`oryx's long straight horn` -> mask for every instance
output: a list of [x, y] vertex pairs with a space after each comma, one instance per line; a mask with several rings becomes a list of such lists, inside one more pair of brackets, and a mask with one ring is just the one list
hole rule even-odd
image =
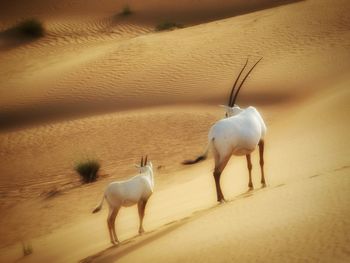
[[143, 167], [143, 157], [142, 155], [141, 162], [140, 166]]
[[147, 165], [147, 159], [148, 155], [146, 155], [145, 161], [144, 165]]
[[236, 92], [232, 102], [232, 106], [234, 105], [237, 98], [239, 92], [242, 86], [249, 75], [255, 67], [262, 59], [264, 57], [261, 57], [253, 66], [248, 72], [242, 81]]
[[228, 106], [233, 107], [233, 103], [232, 103], [233, 101], [232, 100], [235, 88], [238, 81], [241, 75], [248, 63], [248, 57], [245, 64], [246, 65], [244, 65], [236, 79], [232, 88], [229, 99], [228, 104]]

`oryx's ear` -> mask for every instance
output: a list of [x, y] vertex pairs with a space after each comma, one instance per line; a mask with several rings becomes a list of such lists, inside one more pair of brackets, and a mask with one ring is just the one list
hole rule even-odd
[[134, 164], [135, 167], [139, 169], [140, 167], [141, 169], [141, 166], [137, 164]]

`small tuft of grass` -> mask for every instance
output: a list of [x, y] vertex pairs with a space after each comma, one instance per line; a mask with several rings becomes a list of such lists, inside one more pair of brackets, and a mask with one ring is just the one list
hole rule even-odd
[[38, 20], [33, 18], [31, 19], [25, 20], [16, 25], [13, 29], [16, 32], [20, 35], [23, 36], [30, 38], [39, 38], [44, 36], [45, 32], [45, 30], [43, 24]]
[[125, 6], [124, 6], [122, 10], [119, 14], [121, 16], [128, 16], [134, 13], [132, 12], [131, 8], [127, 5]]
[[101, 165], [100, 164], [97, 160], [89, 159], [91, 160], [87, 160], [83, 161], [77, 163], [74, 168], [76, 172], [78, 172], [81, 177], [82, 181], [85, 183], [91, 183], [97, 180], [99, 170]]
[[156, 31], [172, 30], [174, 29], [181, 28], [185, 27], [183, 25], [178, 23], [168, 21], [164, 21], [166, 22], [159, 23], [155, 28]]
[[27, 256], [33, 253], [33, 249], [31, 244], [30, 243], [26, 244], [22, 241], [22, 246], [23, 256]]

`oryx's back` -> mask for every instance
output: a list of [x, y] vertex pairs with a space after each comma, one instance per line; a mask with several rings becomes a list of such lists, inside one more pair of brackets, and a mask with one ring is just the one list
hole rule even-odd
[[128, 180], [119, 182], [113, 182], [109, 184], [106, 190], [107, 201], [111, 204], [115, 205], [115, 204], [119, 203], [123, 206], [130, 206], [138, 202], [142, 198], [147, 198], [151, 195], [153, 191], [151, 186], [149, 182], [146, 177], [142, 175], [138, 175]]
[[209, 134], [209, 140], [212, 140], [214, 137], [214, 143], [216, 147], [220, 148], [223, 152], [228, 153], [232, 153], [236, 155], [244, 155], [249, 153], [253, 151], [256, 147], [260, 140], [264, 138], [266, 131], [266, 127], [260, 115], [257, 110], [253, 107], [249, 107], [240, 113], [234, 116], [218, 121], [212, 128]]

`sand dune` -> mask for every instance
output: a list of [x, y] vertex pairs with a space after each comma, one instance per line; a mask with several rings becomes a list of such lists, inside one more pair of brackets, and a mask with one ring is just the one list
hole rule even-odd
[[[340, 244], [350, 244], [343, 231], [349, 232], [349, 220], [342, 217], [343, 213], [349, 215], [347, 188], [345, 185], [349, 183], [348, 171], [342, 171], [315, 179], [311, 179], [289, 185], [285, 185], [242, 196], [227, 204], [197, 213], [170, 226], [164, 228], [128, 243], [117, 249], [108, 249], [90, 258], [86, 258], [85, 262], [133, 262], [142, 261], [149, 262], [153, 261], [160, 262], [196, 262], [200, 261], [211, 262], [229, 262], [233, 261], [252, 262], [298, 262], [302, 261], [329, 262], [347, 262], [349, 256], [347, 249], [343, 249]], [[318, 189], [328, 185], [327, 196], [323, 195]], [[334, 216], [338, 216], [343, 218], [335, 223]], [[270, 205], [276, 203], [276, 198], [281, 198], [276, 205]], [[214, 232], [209, 228], [215, 228]]]
[[[30, 262], [75, 262], [82, 259], [95, 262], [136, 261], [176, 262], [180, 261], [301, 262], [346, 262], [349, 258], [349, 163], [349, 104], [350, 30], [349, 5], [346, 0], [298, 1], [148, 1], [133, 1], [127, 2], [135, 13], [129, 17], [117, 16], [125, 2], [108, 0], [100, 1], [18, 1], [0, 4], [0, 29], [4, 29], [22, 18], [34, 16], [44, 21], [48, 32], [44, 38], [14, 45], [0, 36], [0, 225], [0, 262], [11, 262], [19, 259]], [[221, 206], [216, 205], [212, 175], [213, 159], [189, 168], [181, 166], [180, 162], [201, 152], [205, 146], [209, 127], [224, 114], [217, 104], [223, 104], [236, 75], [248, 55], [252, 62], [262, 56], [263, 60], [246, 83], [238, 102], [241, 106], [256, 105], [265, 117], [269, 131], [266, 140], [266, 172], [268, 176], [268, 187], [260, 190], [258, 157], [254, 154], [254, 177], [255, 191], [246, 193], [248, 180], [244, 158], [232, 158], [222, 177], [223, 190], [231, 202]], [[123, 243], [118, 247], [109, 247], [105, 221], [107, 209], [96, 215], [90, 214], [107, 182], [128, 177], [135, 173], [132, 164], [148, 153], [156, 167], [156, 190], [148, 207], [145, 221], [146, 235], [134, 238], [137, 228], [137, 214], [135, 208], [123, 209], [117, 222], [118, 232]], [[87, 157], [98, 158], [102, 164], [101, 179], [94, 184], [82, 186], [72, 168], [75, 162]], [[155, 24], [166, 20], [183, 23], [186, 28], [165, 32], [154, 32]], [[22, 259], [20, 240], [32, 243], [34, 253]]]
[[[26, 48], [25, 63], [21, 67], [19, 61], [23, 61], [23, 55], [13, 58], [10, 53], [19, 53], [14, 51], [4, 55], [3, 62], [9, 61], [7, 69], [1, 77], [4, 81], [7, 96], [1, 99], [1, 112], [2, 125], [8, 126], [45, 119], [44, 109], [50, 108], [47, 119], [72, 116], [72, 112], [77, 115], [118, 110], [134, 107], [148, 106], [178, 102], [186, 103], [197, 102], [221, 102], [226, 96], [234, 76], [248, 55], [255, 59], [261, 56], [265, 57], [263, 64], [256, 70], [254, 79], [250, 80], [251, 88], [241, 96], [243, 102], [270, 102], [287, 100], [294, 96], [304, 96], [297, 87], [310, 92], [317, 89], [318, 84], [335, 75], [346, 74], [349, 67], [349, 33], [347, 13], [340, 2], [336, 7], [312, 1], [308, 1], [249, 14], [242, 17], [231, 18], [168, 33], [152, 34], [119, 42], [114, 38], [105, 41], [106, 33], [92, 34], [89, 48], [84, 48], [84, 43], [62, 46], [61, 56], [57, 56], [58, 42], [65, 41], [62, 37], [53, 42], [43, 39], [50, 46], [41, 50], [46, 51], [33, 57], [33, 48]], [[146, 27], [140, 33], [136, 30], [135, 35], [151, 29]], [[68, 37], [68, 41], [74, 41], [74, 37]], [[21, 78], [16, 77], [17, 71]], [[78, 39], [84, 41], [84, 36]], [[32, 45], [47, 45], [38, 43]]]
[[249, 2], [241, 0], [232, 1], [220, 0], [215, 1], [209, 0], [202, 0], [192, 1], [180, 0], [175, 2], [169, 1], [150, 0], [146, 2], [139, 0], [119, 1], [121, 0], [102, 0], [98, 2], [91, 0], [85, 0], [83, 4], [80, 0], [63, 2], [58, 0], [50, 0], [43, 2], [38, 0], [34, 0], [29, 2], [24, 0], [14, 0], [11, 4], [4, 2], [0, 5], [2, 14], [8, 19], [13, 20], [22, 16], [58, 17], [69, 16], [82, 16], [87, 15], [91, 16], [98, 15], [115, 14], [120, 12], [124, 6], [128, 6], [133, 10], [138, 13], [140, 17], [150, 19], [156, 17], [158, 20], [160, 14], [181, 17], [186, 20], [193, 21], [194, 17], [201, 17], [207, 19], [211, 17], [217, 19], [219, 15], [227, 15], [231, 16], [254, 11], [260, 9], [277, 6], [290, 3], [296, 1], [288, 0], [254, 0]]
[[[20, 213], [29, 218], [37, 218], [41, 213], [42, 229], [56, 229], [54, 218], [71, 218], [65, 228], [31, 242], [37, 252], [24, 260], [36, 262], [58, 257], [58, 262], [73, 261], [83, 258], [87, 255], [97, 253], [87, 259], [99, 262], [113, 262], [118, 259], [130, 262], [139, 261], [142, 257], [147, 261], [159, 260], [175, 262], [179, 260], [190, 261], [221, 259], [224, 263], [226, 259], [250, 261], [256, 260], [256, 256], [268, 258], [268, 261], [280, 261], [282, 254], [285, 261], [301, 261], [311, 257], [311, 261], [340, 262], [346, 261], [348, 241], [344, 235], [348, 231], [349, 223], [348, 185], [349, 155], [348, 145], [342, 141], [349, 132], [349, 124], [341, 121], [349, 109], [348, 100], [350, 95], [347, 88], [349, 80], [335, 84], [338, 93], [326, 92], [299, 105], [288, 109], [290, 114], [289, 123], [290, 130], [286, 130], [284, 121], [275, 121], [270, 127], [270, 132], [267, 139], [266, 165], [268, 177], [268, 187], [260, 190], [257, 156], [254, 156], [254, 182], [256, 190], [245, 194], [247, 179], [244, 158], [233, 158], [223, 176], [224, 192], [232, 202], [222, 206], [215, 206], [215, 192], [210, 172], [212, 165], [212, 159], [194, 168], [162, 174], [162, 170], [157, 171], [157, 188], [147, 211], [145, 226], [149, 232], [143, 237], [132, 238], [137, 228], [137, 212], [132, 208], [122, 210], [117, 222], [119, 235], [124, 242], [119, 248], [104, 249], [108, 243], [107, 234], [104, 227], [107, 210], [95, 217], [88, 216], [90, 205], [96, 203], [107, 180], [103, 180], [97, 184], [64, 192], [62, 196], [49, 200], [39, 200], [27, 202], [28, 207], [45, 206], [36, 212], [25, 209]], [[12, 218], [4, 218], [15, 225], [19, 223], [14, 217], [24, 206], [11, 208]], [[14, 246], [4, 250], [8, 256], [19, 257], [18, 247]], [[70, 251], [63, 256], [59, 256], [62, 251]], [[221, 223], [213, 229], [213, 222]], [[67, 208], [66, 200], [70, 200], [71, 205]], [[281, 149], [287, 149], [286, 154], [282, 154]], [[26, 222], [34, 227], [35, 222]], [[326, 113], [319, 117], [319, 112]], [[335, 217], [339, 223], [334, 224]], [[176, 254], [168, 252], [176, 250]], [[164, 174], [170, 178], [164, 179]]]

